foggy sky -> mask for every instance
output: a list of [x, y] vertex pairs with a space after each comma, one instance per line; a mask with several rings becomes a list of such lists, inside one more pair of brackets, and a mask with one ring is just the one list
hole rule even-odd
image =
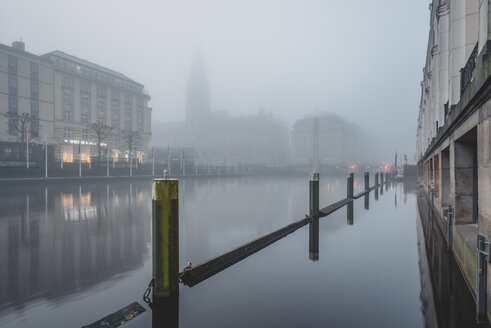
[[392, 159], [396, 148], [400, 154], [406, 153], [412, 161], [415, 150], [417, 119], [422, 75], [429, 30], [429, 0], [377, 0], [333, 1], [329, 0], [269, 1], [263, 0], [229, 1], [156, 1], [89, 0], [83, 1], [18, 0], [3, 2], [0, 23], [0, 43], [9, 45], [20, 38], [26, 42], [26, 50], [39, 55], [56, 49], [118, 71], [143, 84], [150, 93], [154, 121], [173, 121], [185, 119], [185, 89], [194, 49], [201, 48], [209, 81], [211, 110], [226, 110], [235, 115], [256, 113], [261, 107], [291, 125], [297, 119], [316, 111], [333, 112], [369, 130], [385, 151], [385, 160]]

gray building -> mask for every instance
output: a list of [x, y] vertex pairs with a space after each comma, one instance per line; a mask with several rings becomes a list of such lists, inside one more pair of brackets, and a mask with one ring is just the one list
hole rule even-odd
[[373, 160], [376, 156], [376, 152], [366, 132], [362, 131], [360, 127], [348, 122], [336, 114], [321, 114], [297, 120], [294, 124], [291, 130], [291, 160], [293, 165], [306, 166], [316, 166], [314, 167], [329, 165], [352, 165]]
[[[55, 159], [65, 162], [81, 161], [87, 163], [96, 155], [96, 139], [87, 128], [89, 124], [96, 123], [112, 128], [112, 134], [102, 144], [115, 161], [126, 161], [131, 150], [134, 158], [142, 162], [148, 157], [148, 147], [151, 137], [151, 109], [148, 105], [150, 98], [143, 85], [120, 73], [59, 51], [55, 51], [39, 56], [27, 53], [23, 42], [14, 42], [12, 47], [0, 45], [0, 124], [9, 125], [9, 129], [0, 129], [0, 141], [18, 141], [13, 125], [6, 116], [7, 113], [29, 113], [31, 118], [29, 135], [32, 142], [43, 143], [46, 137], [48, 144], [55, 144]], [[138, 141], [130, 151], [121, 136], [121, 131], [134, 131], [139, 133]]]

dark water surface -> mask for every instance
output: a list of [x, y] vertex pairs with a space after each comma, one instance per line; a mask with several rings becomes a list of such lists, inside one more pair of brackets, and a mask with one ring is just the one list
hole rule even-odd
[[[154, 326], [193, 327], [431, 327], [448, 322], [448, 310], [440, 304], [445, 295], [433, 300], [432, 276], [429, 268], [423, 230], [418, 213], [416, 190], [397, 183], [376, 197], [372, 191], [369, 197], [370, 210], [366, 210], [363, 198], [354, 201], [354, 223], [347, 219], [346, 207], [319, 221], [318, 253], [309, 246], [309, 226], [304, 227], [248, 258], [192, 288], [181, 286], [178, 301], [160, 310], [160, 319], [154, 318]], [[152, 327], [152, 310], [142, 302], [142, 295], [151, 278], [151, 181], [128, 183], [3, 187], [0, 191], [0, 327], [78, 327], [89, 324], [135, 301], [145, 306], [148, 310], [122, 327]], [[197, 264], [304, 217], [308, 210], [308, 178], [242, 178], [188, 179], [180, 181], [180, 269], [190, 262]], [[321, 207], [346, 197], [346, 177], [320, 177]], [[362, 180], [356, 180], [355, 193], [361, 191]]]

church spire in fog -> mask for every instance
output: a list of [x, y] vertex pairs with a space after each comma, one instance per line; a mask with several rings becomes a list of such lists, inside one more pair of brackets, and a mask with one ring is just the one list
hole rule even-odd
[[199, 128], [208, 117], [210, 109], [209, 98], [209, 87], [205, 69], [204, 66], [204, 61], [202, 51], [200, 47], [196, 47], [194, 51], [192, 64], [190, 73], [188, 78], [186, 92], [186, 122], [189, 128], [195, 131]]

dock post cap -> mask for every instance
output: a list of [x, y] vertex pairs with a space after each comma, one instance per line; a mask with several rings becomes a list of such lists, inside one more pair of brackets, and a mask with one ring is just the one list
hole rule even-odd
[[314, 173], [310, 173], [309, 178], [310, 181], [319, 181], [319, 173], [313, 172]]
[[167, 177], [167, 170], [166, 168], [163, 172], [163, 176], [165, 177], [163, 177], [166, 181]]

